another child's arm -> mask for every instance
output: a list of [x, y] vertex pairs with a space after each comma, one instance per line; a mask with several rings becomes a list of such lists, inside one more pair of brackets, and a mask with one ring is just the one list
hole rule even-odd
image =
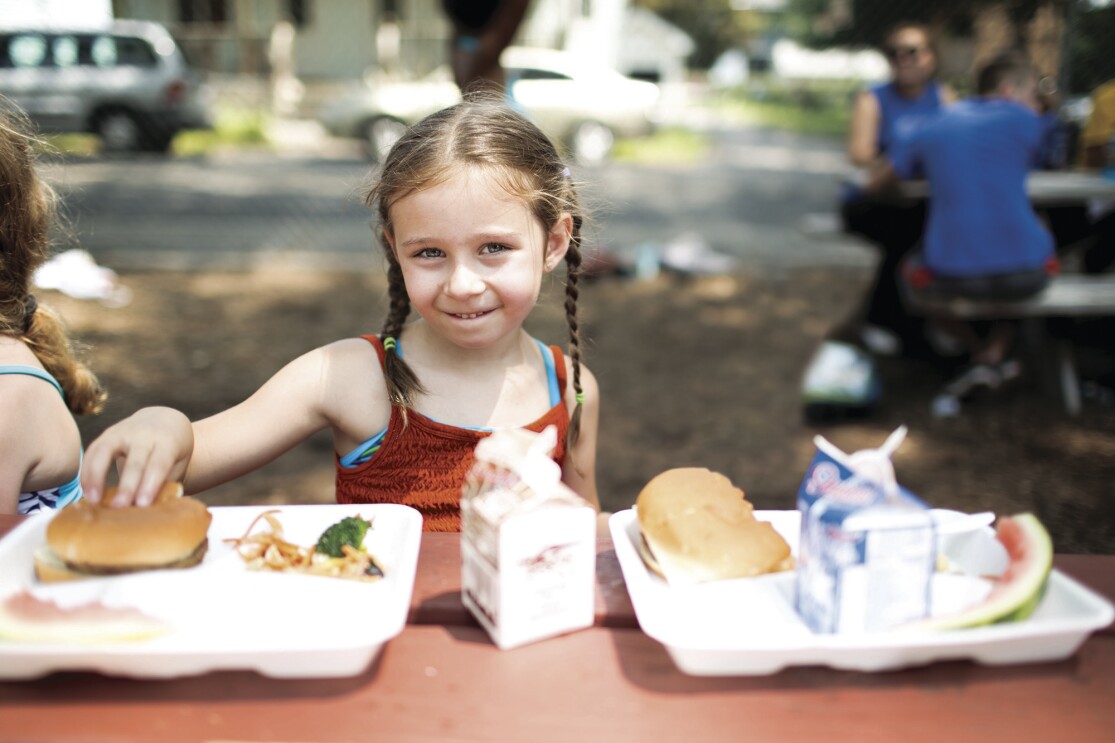
[[0, 425], [0, 451], [5, 452], [0, 458], [0, 514], [13, 514], [17, 513], [19, 496], [28, 468], [29, 457], [24, 457], [20, 447], [27, 438], [17, 427], [10, 425], [11, 421], [20, 420], [12, 415], [12, 409], [16, 408], [15, 400], [0, 398], [0, 419], [7, 425]]
[[71, 479], [80, 462], [80, 434], [69, 410], [53, 388], [30, 376], [0, 376], [0, 513], [13, 514], [18, 512], [20, 494], [25, 491], [51, 488]]
[[[598, 433], [599, 409], [599, 389], [595, 378], [587, 368], [581, 366], [581, 380], [584, 399], [581, 414], [579, 438], [573, 448], [568, 452], [563, 470], [563, 482], [599, 511], [600, 505], [597, 490], [595, 473]], [[570, 385], [567, 394], [567, 399], [573, 400], [574, 393]]]

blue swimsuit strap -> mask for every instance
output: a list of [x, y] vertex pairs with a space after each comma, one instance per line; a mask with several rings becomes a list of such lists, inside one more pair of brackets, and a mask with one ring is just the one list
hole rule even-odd
[[64, 399], [65, 395], [60, 385], [54, 377], [47, 372], [34, 366], [26, 365], [0, 365], [0, 375], [23, 375], [36, 377], [50, 383]]

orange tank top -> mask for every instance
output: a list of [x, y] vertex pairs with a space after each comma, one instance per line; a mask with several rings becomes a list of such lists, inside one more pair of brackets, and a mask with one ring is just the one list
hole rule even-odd
[[[393, 406], [387, 430], [379, 449], [371, 459], [355, 467], [343, 467], [335, 454], [337, 503], [399, 503], [411, 506], [422, 512], [424, 531], [460, 531], [460, 498], [464, 480], [473, 463], [475, 446], [481, 439], [490, 435], [490, 431], [461, 428], [438, 422], [412, 410], [408, 412], [405, 426], [399, 406]], [[541, 417], [522, 428], [539, 432], [549, 425], [556, 426], [558, 443], [553, 457], [560, 466], [564, 463], [565, 440], [570, 418], [565, 404], [566, 368], [561, 349], [550, 345], [562, 399]], [[377, 335], [361, 336], [373, 345], [383, 367], [385, 352]]]

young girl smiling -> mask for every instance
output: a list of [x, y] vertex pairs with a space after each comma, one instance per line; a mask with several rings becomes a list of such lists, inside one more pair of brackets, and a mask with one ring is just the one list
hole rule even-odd
[[[164, 480], [181, 479], [190, 493], [204, 490], [263, 466], [318, 430], [332, 429], [337, 467], [336, 497], [339, 502], [392, 502], [412, 505], [422, 511], [426, 530], [459, 530], [461, 487], [477, 442], [496, 428], [557, 426], [560, 441], [553, 457], [563, 467], [564, 482], [598, 509], [594, 470], [599, 398], [596, 380], [582, 364], [577, 309], [581, 215], [568, 170], [551, 142], [528, 120], [498, 103], [469, 100], [419, 121], [394, 147], [364, 201], [377, 212], [388, 268], [390, 305], [381, 334], [342, 340], [314, 350], [291, 362], [240, 405], [195, 423], [170, 408], [146, 408], [110, 428], [88, 447], [81, 479], [88, 499], [101, 499], [110, 465], [118, 461], [119, 481], [114, 504], [149, 504]], [[521, 327], [538, 299], [543, 275], [566, 263], [566, 315], [570, 333], [569, 356], [530, 337]]]

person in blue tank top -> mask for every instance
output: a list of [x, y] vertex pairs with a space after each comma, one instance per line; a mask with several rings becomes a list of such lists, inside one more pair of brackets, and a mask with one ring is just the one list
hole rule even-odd
[[[867, 188], [880, 190], [898, 178], [913, 178], [924, 172], [932, 194], [923, 246], [904, 263], [901, 274], [911, 291], [981, 300], [1008, 300], [1028, 297], [1044, 289], [1056, 267], [1054, 240], [1032, 208], [1025, 186], [1029, 171], [1039, 165], [1046, 125], [1038, 113], [1036, 73], [1023, 56], [1005, 53], [985, 65], [978, 74], [977, 96], [957, 104], [907, 137], [897, 139], [888, 153], [885, 163], [874, 170]], [[972, 325], [959, 322], [943, 322], [943, 329], [964, 344], [974, 366], [962, 377], [993, 388], [1017, 372], [1016, 364], [1005, 359], [1014, 331], [1013, 323], [995, 322], [985, 336], [977, 335]]]
[[0, 513], [33, 513], [42, 509], [62, 507], [82, 496], [78, 478], [82, 455], [81, 436], [73, 415], [99, 412], [106, 397], [94, 375], [75, 356], [59, 317], [47, 307], [38, 303], [30, 290], [34, 271], [45, 261], [49, 248], [48, 233], [53, 215], [54, 193], [37, 175], [33, 153], [34, 143], [27, 120], [15, 107], [0, 96]]
[[[902, 202], [865, 193], [859, 179], [850, 179], [840, 188], [839, 205], [844, 231], [867, 239], [880, 253], [870, 288], [848, 317], [828, 331], [803, 373], [803, 417], [810, 422], [823, 422], [871, 414], [883, 397], [883, 388], [873, 354], [938, 358], [938, 351], [927, 338], [925, 321], [906, 312], [898, 288], [898, 267], [902, 259], [921, 239], [926, 213], [924, 202]], [[854, 101], [846, 149], [850, 163], [859, 173], [880, 161], [898, 138], [910, 134], [954, 100], [951, 90], [935, 81], [937, 58], [928, 28], [918, 23], [902, 22], [891, 28], [883, 38], [882, 48], [890, 64], [891, 80], [859, 92]]]
[[[848, 182], [841, 188], [840, 209], [845, 231], [865, 238], [879, 248], [881, 254], [872, 285], [863, 303], [833, 336], [865, 343], [871, 350], [917, 356], [933, 353], [926, 340], [923, 320], [906, 314], [898, 291], [897, 269], [901, 260], [921, 238], [926, 215], [924, 203], [902, 203], [873, 197], [856, 184]], [[904, 22], [895, 26], [886, 34], [882, 48], [890, 64], [891, 80], [860, 92], [855, 98], [847, 143], [848, 160], [857, 168], [870, 168], [884, 157], [899, 138], [907, 137], [955, 100], [951, 89], [936, 81], [937, 57], [928, 28], [918, 23]]]

